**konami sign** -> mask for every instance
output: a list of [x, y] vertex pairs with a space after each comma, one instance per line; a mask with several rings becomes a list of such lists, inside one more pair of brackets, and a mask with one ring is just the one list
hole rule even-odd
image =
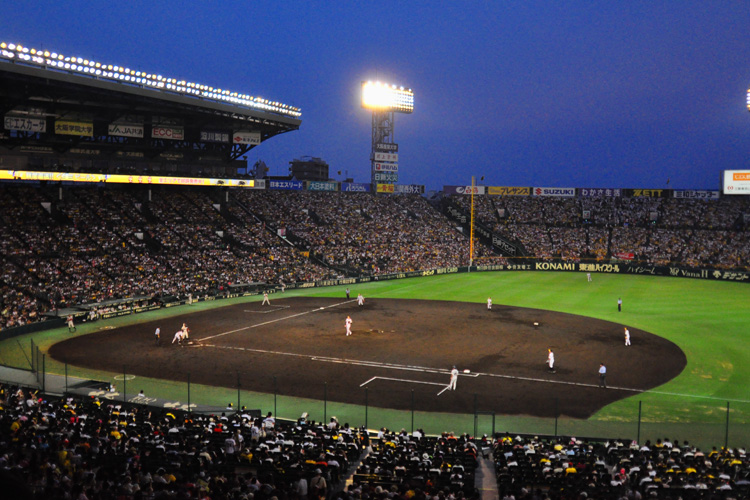
[[541, 187], [533, 187], [533, 196], [545, 196], [568, 197], [575, 197], [575, 188], [563, 188]]

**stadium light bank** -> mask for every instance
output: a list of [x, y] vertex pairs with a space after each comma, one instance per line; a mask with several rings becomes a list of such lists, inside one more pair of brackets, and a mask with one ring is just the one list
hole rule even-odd
[[103, 63], [79, 57], [73, 57], [45, 50], [39, 50], [12, 43], [0, 42], [0, 60], [42, 67], [46, 69], [60, 71], [132, 85], [190, 96], [203, 99], [236, 105], [299, 118], [302, 109], [282, 103], [197, 83], [165, 77], [161, 75]]

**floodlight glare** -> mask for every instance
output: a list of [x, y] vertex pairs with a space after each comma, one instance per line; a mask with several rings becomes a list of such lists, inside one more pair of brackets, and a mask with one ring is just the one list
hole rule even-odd
[[[135, 82], [143, 86], [158, 89], [166, 88], [174, 92], [185, 93], [197, 96], [201, 98], [209, 98], [219, 101], [227, 101], [246, 107], [268, 110], [297, 118], [301, 117], [301, 109], [276, 102], [269, 106], [267, 101], [256, 102], [254, 98], [245, 94], [238, 98], [236, 94], [226, 90], [216, 89], [204, 85], [134, 70], [121, 66], [105, 64], [79, 57], [66, 57], [60, 53], [39, 50], [18, 45], [12, 43], [0, 42], [0, 58], [12, 62], [32, 62], [46, 69], [55, 68], [88, 75], [93, 75], [97, 78], [105, 78], [117, 81]], [[186, 86], [192, 89], [208, 90], [208, 92], [201, 92], [185, 89]], [[29, 55], [43, 54], [46, 59]], [[97, 69], [93, 70], [83, 66], [89, 66]]]
[[412, 113], [414, 104], [414, 95], [411, 89], [407, 89], [379, 82], [366, 81], [368, 82], [362, 82], [362, 107], [375, 110], [384, 111], [392, 111], [402, 113]]
[[750, 110], [750, 89], [748, 89], [747, 94], [747, 106], [749, 112]]

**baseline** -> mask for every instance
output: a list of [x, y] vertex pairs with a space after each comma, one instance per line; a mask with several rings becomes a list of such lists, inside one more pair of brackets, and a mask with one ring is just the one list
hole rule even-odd
[[243, 310], [243, 312], [247, 313], [266, 314], [271, 313], [290, 308], [291, 306], [286, 305], [286, 306], [282, 305], [280, 306], [269, 306], [272, 308], [265, 308], [262, 310]]
[[305, 315], [346, 304], [348, 302], [341, 302], [343, 303], [338, 303], [299, 313], [275, 319], [241, 328], [197, 339], [199, 341], [203, 341], [221, 337], [227, 335], [259, 327]]

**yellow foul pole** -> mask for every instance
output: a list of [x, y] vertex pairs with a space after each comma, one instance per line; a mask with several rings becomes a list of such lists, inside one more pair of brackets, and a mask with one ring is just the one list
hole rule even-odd
[[476, 177], [472, 176], [471, 193], [471, 199], [470, 232], [470, 252], [469, 265], [472, 266], [473, 264], [474, 240], [474, 204], [475, 182], [475, 178]]

